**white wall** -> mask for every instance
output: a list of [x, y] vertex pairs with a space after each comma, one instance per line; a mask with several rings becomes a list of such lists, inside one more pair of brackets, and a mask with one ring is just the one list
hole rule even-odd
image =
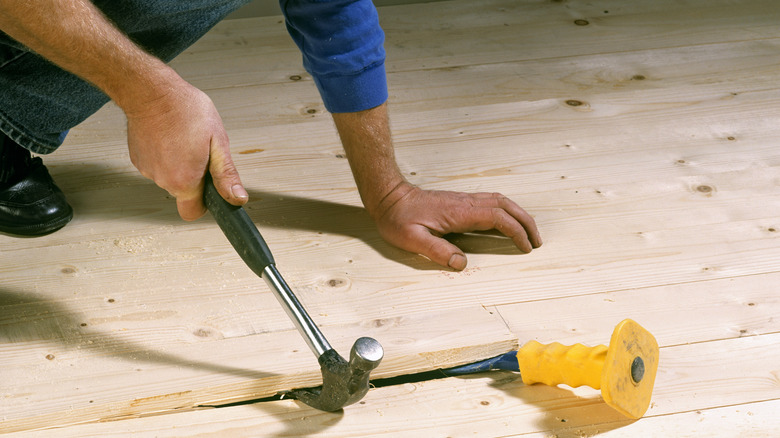
[[[260, 16], [267, 16], [280, 15], [281, 13], [278, 0], [253, 0], [253, 1], [232, 14], [227, 18], [242, 18]], [[440, 0], [374, 0], [375, 6], [385, 6], [416, 3], [425, 3], [433, 1], [442, 1]]]

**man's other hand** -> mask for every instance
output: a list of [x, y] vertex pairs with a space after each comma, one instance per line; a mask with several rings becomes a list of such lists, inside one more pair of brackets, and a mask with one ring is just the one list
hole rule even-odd
[[499, 193], [469, 193], [423, 190], [404, 181], [383, 199], [375, 217], [380, 233], [386, 241], [402, 249], [422, 255], [439, 264], [457, 270], [463, 270], [467, 264], [466, 256], [459, 248], [441, 237], [449, 233], [463, 233], [473, 231], [497, 230], [511, 239], [522, 252], [527, 253], [540, 246], [542, 242], [535, 222], [531, 216], [514, 202]]

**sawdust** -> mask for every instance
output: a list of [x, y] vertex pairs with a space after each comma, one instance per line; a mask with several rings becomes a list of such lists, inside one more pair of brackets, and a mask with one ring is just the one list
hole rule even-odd
[[464, 277], [468, 277], [477, 273], [482, 269], [478, 267], [470, 267], [458, 272], [452, 271], [448, 271], [444, 270], [440, 271], [440, 274], [445, 277], [452, 280], [453, 279]]
[[95, 254], [100, 256], [119, 255], [125, 255], [130, 254], [138, 256], [144, 256], [152, 260], [183, 261], [195, 260], [198, 256], [190, 251], [185, 251], [174, 248], [167, 242], [166, 238], [174, 234], [172, 229], [161, 232], [156, 230], [154, 235], [134, 235], [119, 237], [99, 239], [87, 242], [87, 247], [92, 250]]
[[118, 238], [113, 241], [114, 246], [124, 250], [129, 253], [135, 254], [139, 254], [144, 253], [147, 249], [147, 244], [154, 240], [154, 236], [146, 236], [145, 238], [143, 237]]

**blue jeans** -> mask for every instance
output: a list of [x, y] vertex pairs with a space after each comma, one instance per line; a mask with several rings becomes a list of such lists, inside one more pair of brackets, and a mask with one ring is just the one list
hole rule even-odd
[[[0, 31], [0, 131], [22, 146], [38, 154], [48, 154], [57, 149], [63, 142], [68, 130], [80, 123], [99, 109], [109, 100], [105, 94], [90, 84], [52, 64]], [[162, 60], [169, 61], [192, 44], [228, 14], [251, 0], [93, 0], [94, 4], [124, 32], [139, 45]]]

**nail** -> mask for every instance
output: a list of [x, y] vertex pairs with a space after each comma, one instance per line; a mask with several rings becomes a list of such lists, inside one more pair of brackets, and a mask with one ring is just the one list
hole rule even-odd
[[233, 185], [231, 189], [232, 193], [235, 198], [244, 199], [248, 199], [248, 194], [244, 187], [239, 184], [235, 184], [237, 185]]
[[466, 257], [464, 255], [455, 253], [451, 257], [448, 262], [448, 266], [451, 268], [459, 271], [464, 269], [466, 267], [467, 263]]

